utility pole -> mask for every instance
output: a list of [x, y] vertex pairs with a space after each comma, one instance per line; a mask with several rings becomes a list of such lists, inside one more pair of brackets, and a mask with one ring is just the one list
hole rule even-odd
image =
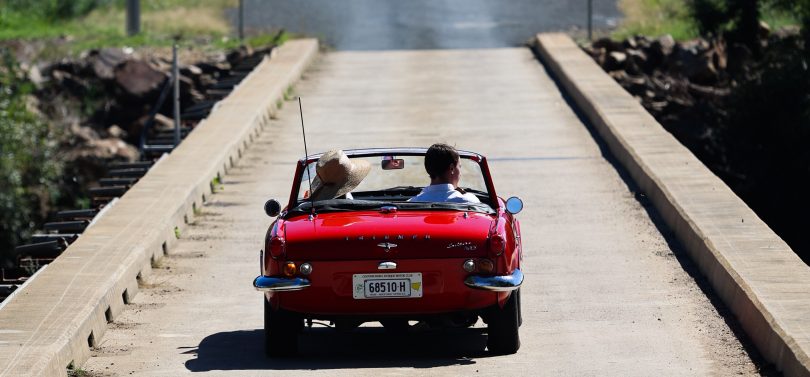
[[238, 36], [240, 41], [244, 41], [244, 0], [239, 0], [238, 5]]
[[126, 30], [128, 36], [133, 36], [140, 33], [140, 0], [126, 0]]
[[592, 36], [593, 12], [593, 0], [587, 0], [587, 22], [588, 40], [591, 41], [593, 40]]
[[174, 97], [173, 105], [174, 115], [174, 144], [175, 148], [179, 145], [181, 138], [180, 104], [179, 87], [180, 89], [180, 79], [178, 57], [178, 46], [175, 42], [173, 45], [173, 56], [172, 73]]

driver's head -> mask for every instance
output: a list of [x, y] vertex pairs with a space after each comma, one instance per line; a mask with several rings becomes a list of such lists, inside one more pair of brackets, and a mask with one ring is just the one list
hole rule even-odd
[[429, 147], [425, 155], [424, 163], [426, 170], [432, 181], [439, 181], [443, 183], [452, 183], [457, 185], [459, 176], [458, 165], [459, 159], [459, 155], [455, 148], [449, 145], [442, 143], [437, 143]]

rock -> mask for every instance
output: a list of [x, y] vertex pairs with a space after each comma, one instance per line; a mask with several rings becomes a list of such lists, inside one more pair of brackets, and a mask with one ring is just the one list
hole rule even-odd
[[43, 76], [41, 70], [36, 64], [32, 64], [28, 69], [26, 75], [28, 79], [32, 82], [37, 89], [41, 89], [46, 82], [47, 82], [47, 78]]
[[51, 78], [60, 86], [66, 89], [74, 95], [78, 97], [84, 96], [87, 91], [88, 87], [87, 83], [80, 78], [69, 72], [56, 69], [51, 71]]
[[636, 96], [645, 96], [648, 90], [648, 86], [647, 79], [643, 76], [628, 76], [621, 84], [627, 91]]
[[243, 45], [236, 49], [235, 49], [226, 55], [226, 60], [233, 66], [237, 65], [240, 61], [251, 55], [253, 53], [253, 49], [250, 46]]
[[690, 80], [698, 83], [705, 84], [716, 82], [718, 78], [718, 71], [714, 64], [713, 53], [710, 49], [709, 43], [700, 39], [677, 45], [672, 55], [673, 62], [672, 66]]
[[623, 43], [623, 47], [626, 49], [634, 49], [638, 48], [638, 44], [636, 40], [636, 37], [628, 37]]
[[608, 54], [605, 60], [603, 68], [607, 71], [620, 70], [624, 68], [627, 59], [627, 55], [623, 52], [613, 51]]
[[766, 40], [771, 34], [772, 30], [770, 26], [766, 21], [760, 20], [758, 26], [757, 35], [759, 39]]
[[153, 127], [156, 129], [174, 129], [174, 120], [162, 114], [158, 113], [155, 115]]
[[653, 69], [647, 63], [647, 55], [643, 51], [635, 49], [626, 49], [627, 60], [627, 64], [626, 69], [628, 73], [635, 74], [648, 73]]
[[96, 77], [105, 80], [111, 80], [115, 78], [114, 70], [116, 66], [128, 59], [128, 56], [119, 48], [105, 48], [100, 50], [93, 50], [89, 52], [86, 59], [88, 64], [92, 69]]
[[742, 44], [736, 43], [729, 48], [727, 55], [727, 67], [728, 71], [734, 74], [740, 73], [744, 68], [752, 57], [752, 53], [750, 49], [746, 46]]
[[139, 60], [128, 60], [115, 67], [114, 71], [115, 81], [118, 87], [127, 94], [137, 99], [144, 99], [160, 90], [161, 85], [167, 80], [167, 76], [163, 73], [153, 68], [146, 62]]
[[195, 65], [187, 65], [185, 66], [181, 66], [179, 70], [180, 70], [181, 75], [192, 77], [192, 78], [203, 74], [203, 72], [201, 68]]
[[622, 43], [613, 40], [609, 38], [600, 38], [592, 43], [593, 48], [597, 49], [601, 48], [605, 49], [608, 53], [616, 51], [620, 51], [620, 52], [624, 50]]
[[584, 48], [587, 53], [601, 66], [605, 65], [604, 64], [606, 52], [607, 51], [603, 48], [594, 48], [590, 46], [585, 46]]
[[662, 51], [666, 55], [672, 52], [676, 44], [674, 38], [669, 34], [665, 34], [652, 43], [658, 43]]
[[626, 72], [621, 70], [617, 70], [615, 71], [611, 71], [607, 73], [615, 80], [620, 83], [624, 82], [627, 78], [628, 76]]
[[109, 137], [121, 139], [125, 139], [127, 137], [126, 133], [123, 129], [116, 125], [111, 125], [111, 126], [107, 128], [107, 133]]

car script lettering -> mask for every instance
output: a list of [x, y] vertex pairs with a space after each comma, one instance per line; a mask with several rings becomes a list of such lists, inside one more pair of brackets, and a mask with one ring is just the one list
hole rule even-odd
[[478, 247], [471, 242], [469, 241], [465, 241], [463, 242], [452, 242], [448, 244], [446, 248], [449, 249], [454, 248], [461, 247], [465, 250], [470, 251], [476, 250], [477, 248]]

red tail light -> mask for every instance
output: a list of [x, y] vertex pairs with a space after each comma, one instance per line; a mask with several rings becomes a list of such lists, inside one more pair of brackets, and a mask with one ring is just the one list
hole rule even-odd
[[506, 243], [503, 237], [499, 234], [495, 234], [490, 237], [489, 242], [489, 250], [492, 255], [497, 256], [501, 255], [504, 252]]
[[271, 238], [269, 245], [269, 253], [273, 259], [278, 259], [284, 256], [285, 252], [285, 242], [283, 238], [276, 236]]

